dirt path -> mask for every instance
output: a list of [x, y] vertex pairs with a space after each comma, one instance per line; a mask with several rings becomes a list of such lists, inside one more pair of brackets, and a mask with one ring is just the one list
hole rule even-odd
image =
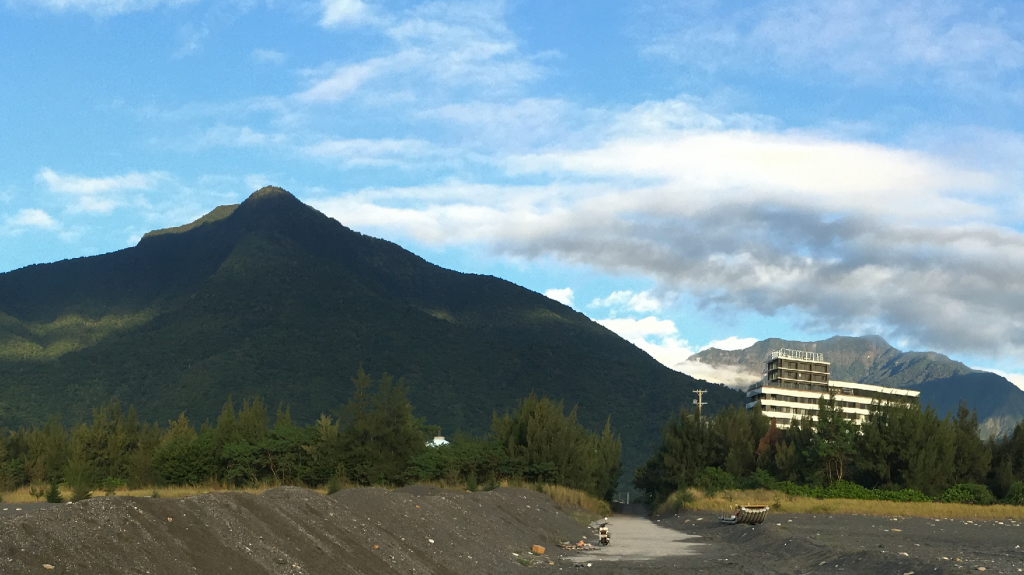
[[610, 518], [609, 529], [611, 536], [611, 544], [596, 551], [582, 552], [565, 558], [577, 564], [611, 561], [645, 561], [659, 558], [697, 555], [705, 545], [698, 542], [701, 536], [685, 534], [679, 531], [660, 526], [645, 517], [618, 515]]

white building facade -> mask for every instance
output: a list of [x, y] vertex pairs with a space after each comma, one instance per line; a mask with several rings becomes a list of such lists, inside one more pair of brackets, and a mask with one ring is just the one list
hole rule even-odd
[[802, 418], [817, 420], [818, 400], [823, 397], [827, 398], [834, 389], [836, 400], [847, 418], [858, 425], [866, 420], [873, 402], [904, 401], [916, 401], [920, 395], [919, 391], [831, 380], [830, 375], [830, 366], [821, 353], [783, 349], [766, 354], [762, 379], [748, 388], [746, 406], [748, 410], [760, 405], [763, 414], [768, 417], [780, 428], [788, 428], [793, 421]]

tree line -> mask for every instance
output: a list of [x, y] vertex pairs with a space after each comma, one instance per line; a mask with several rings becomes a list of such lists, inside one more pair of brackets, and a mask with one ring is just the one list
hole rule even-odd
[[646, 463], [635, 471], [634, 484], [658, 504], [679, 490], [695, 486], [710, 491], [735, 487], [766, 487], [806, 495], [907, 500], [935, 500], [981, 503], [1006, 502], [1024, 505], [1024, 422], [1019, 423], [1010, 436], [986, 441], [981, 438], [977, 414], [961, 402], [956, 412], [941, 419], [932, 406], [922, 409], [917, 402], [875, 402], [866, 421], [858, 426], [847, 419], [834, 395], [819, 399], [817, 419], [799, 418], [787, 429], [776, 428], [760, 411], [731, 407], [703, 419], [684, 408], [663, 427], [661, 446]]
[[346, 483], [368, 485], [443, 480], [475, 486], [510, 479], [558, 484], [582, 490], [598, 497], [608, 497], [615, 487], [621, 467], [621, 443], [607, 422], [602, 433], [592, 433], [577, 422], [575, 407], [566, 415], [563, 403], [530, 395], [502, 417], [494, 413], [491, 433], [481, 439], [457, 432], [450, 444], [435, 448], [426, 444], [440, 429], [415, 416], [403, 381], [385, 374], [375, 381], [361, 369], [353, 379], [353, 397], [332, 416], [324, 414], [312, 424], [301, 426], [292, 421], [288, 408], [279, 405], [272, 425], [269, 411], [261, 399], [243, 400], [238, 409], [229, 397], [215, 423], [207, 421], [197, 429], [184, 413], [164, 426], [139, 420], [133, 407], [125, 413], [115, 400], [94, 409], [92, 421], [67, 429], [56, 415], [42, 426], [0, 431], [0, 492], [31, 485], [34, 494], [57, 493], [56, 485], [66, 484], [76, 498], [86, 497], [97, 487], [111, 491], [123, 485], [133, 489], [174, 485], [196, 485], [212, 481], [235, 486], [262, 484], [319, 486]]

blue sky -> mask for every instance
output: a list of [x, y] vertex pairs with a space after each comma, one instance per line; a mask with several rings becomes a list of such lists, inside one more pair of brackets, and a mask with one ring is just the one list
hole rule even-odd
[[1005, 372], [1023, 387], [1024, 337], [1024, 163], [1024, 4], [1004, 2], [746, 1], [522, 1], [492, 2], [180, 0], [0, 0], [0, 271], [129, 247], [146, 231], [188, 222], [220, 204], [237, 203], [263, 184], [278, 184], [351, 228], [389, 239], [447, 268], [499, 276], [562, 300], [620, 333], [672, 367], [708, 344], [737, 348], [764, 337], [805, 339], [878, 333], [900, 348], [937, 350], [971, 365]]

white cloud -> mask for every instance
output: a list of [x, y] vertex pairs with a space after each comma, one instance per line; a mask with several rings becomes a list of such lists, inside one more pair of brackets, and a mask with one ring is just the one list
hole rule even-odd
[[335, 69], [328, 78], [318, 80], [308, 89], [295, 96], [298, 100], [308, 102], [331, 102], [343, 99], [355, 92], [363, 83], [376, 75], [380, 75], [390, 62], [386, 60], [376, 59], [365, 63], [342, 66]]
[[675, 337], [666, 337], [658, 341], [653, 341], [646, 339], [635, 339], [630, 341], [639, 348], [664, 365], [677, 371], [682, 371], [678, 366], [692, 355], [692, 351], [685, 340]]
[[640, 313], [646, 313], [661, 310], [661, 302], [649, 294], [648, 290], [637, 293], [627, 290], [623, 291], [615, 291], [605, 298], [596, 298], [588, 305], [591, 307], [602, 307], [635, 312]]
[[735, 336], [731, 336], [721, 340], [716, 340], [712, 341], [707, 345], [701, 348], [701, 351], [712, 348], [728, 351], [745, 349], [758, 342], [758, 338], [739, 338]]
[[272, 134], [265, 133], [255, 130], [248, 126], [233, 126], [218, 124], [208, 129], [200, 136], [191, 140], [186, 147], [190, 149], [200, 149], [213, 146], [226, 147], [260, 147], [283, 144], [287, 139], [286, 135], [276, 133]]
[[1024, 314], [1024, 234], [1017, 230], [1021, 213], [1015, 160], [964, 165], [943, 155], [814, 133], [773, 129], [773, 122], [743, 117], [717, 118], [686, 100], [644, 104], [619, 116], [643, 121], [606, 122], [612, 129], [548, 148], [544, 153], [509, 157], [510, 173], [548, 182], [531, 185], [480, 185], [455, 181], [433, 186], [373, 189], [319, 201], [317, 207], [353, 226], [385, 234], [405, 234], [430, 244], [488, 245], [497, 254], [529, 258], [551, 257], [610, 273], [644, 277], [656, 283], [655, 292], [685, 292], [705, 308], [795, 314], [816, 331], [853, 332], [863, 325], [879, 326], [881, 335], [939, 352], [1024, 356], [1024, 327], [1015, 320]]
[[149, 190], [166, 175], [155, 172], [146, 173], [132, 172], [123, 175], [95, 178], [59, 174], [49, 168], [43, 168], [36, 176], [37, 180], [46, 184], [52, 192], [73, 196], [73, 202], [69, 207], [70, 211], [104, 213], [109, 212], [123, 203], [123, 192]]
[[360, 0], [321, 0], [321, 5], [323, 10], [323, 14], [319, 25], [330, 28], [345, 24], [350, 24], [359, 23], [365, 20], [369, 15], [369, 8]]
[[917, 2], [880, 2], [857, 0], [758, 0], [734, 7], [718, 2], [678, 3], [668, 7], [660, 3], [656, 19], [645, 22], [641, 42], [649, 54], [664, 56], [683, 64], [707, 69], [756, 67], [799, 74], [805, 80], [827, 71], [861, 82], [883, 84], [888, 88], [900, 83], [937, 84], [950, 90], [955, 97], [964, 97], [964, 87], [972, 94], [992, 96], [1002, 90], [1013, 92], [1021, 88], [1020, 72], [1024, 65], [1024, 46], [1019, 31], [1024, 22], [1024, 15], [1018, 10], [1007, 10], [1004, 3], [982, 0], [945, 0], [939, 3]]
[[525, 98], [510, 102], [494, 102], [478, 101], [449, 104], [421, 113], [422, 117], [441, 121], [446, 126], [454, 126], [462, 130], [463, 146], [484, 146], [489, 150], [526, 149], [552, 144], [565, 136], [565, 123], [580, 123], [585, 119], [590, 119], [587, 113], [574, 107], [566, 101], [557, 99]]
[[433, 160], [443, 153], [427, 141], [412, 139], [348, 139], [346, 140], [328, 140], [300, 148], [301, 153], [316, 158], [339, 161], [345, 167], [360, 166], [382, 166], [405, 165], [429, 157]]
[[957, 167], [920, 153], [889, 148], [867, 143], [830, 140], [798, 133], [784, 134], [744, 131], [677, 130], [661, 136], [641, 134], [613, 139], [595, 148], [512, 157], [508, 164], [515, 173], [569, 173], [588, 176], [629, 177], [669, 186], [660, 190], [658, 201], [670, 202], [669, 208], [685, 212], [733, 201], [749, 205], [758, 198], [786, 208], [829, 209], [839, 213], [867, 213], [919, 219], [985, 217], [990, 210], [957, 197], [961, 195], [990, 196], [997, 182], [991, 174]]
[[678, 331], [673, 321], [662, 319], [653, 316], [649, 316], [638, 320], [629, 318], [615, 318], [596, 320], [597, 322], [633, 344], [667, 367], [674, 369], [693, 354], [686, 341], [678, 337]]
[[196, 2], [198, 0], [8, 0], [9, 4], [18, 5], [33, 6], [60, 13], [67, 12], [83, 12], [98, 16], [110, 16], [132, 12], [151, 10], [163, 5], [172, 7]]
[[719, 383], [729, 386], [743, 389], [761, 379], [759, 375], [751, 374], [736, 366], [714, 366], [697, 361], [691, 361], [687, 360], [676, 364], [673, 368], [692, 377], [715, 383]]
[[668, 337], [678, 335], [678, 330], [672, 320], [660, 319], [654, 316], [649, 316], [641, 319], [625, 318], [615, 318], [596, 320], [600, 324], [628, 340], [643, 339], [650, 337]]
[[21, 209], [17, 214], [7, 217], [5, 221], [7, 229], [17, 232], [30, 228], [49, 230], [56, 230], [60, 228], [59, 224], [46, 212], [40, 209], [28, 208], [30, 209]]
[[[504, 23], [504, 3], [495, 1], [472, 2], [427, 2], [387, 20], [377, 21], [378, 29], [392, 44], [390, 53], [363, 61], [323, 66], [319, 69], [305, 71], [312, 81], [309, 88], [294, 95], [296, 101], [306, 103], [341, 101], [360, 92], [373, 103], [407, 91], [406, 98], [415, 99], [470, 86], [482, 88], [492, 95], [506, 93], [540, 76], [540, 68], [531, 58], [520, 54], [515, 36]], [[338, 22], [346, 21], [341, 16], [351, 14], [356, 2], [338, 2]]]
[[555, 288], [549, 289], [544, 292], [544, 295], [567, 306], [572, 306], [573, 304], [574, 294], [572, 289], [568, 287], [559, 289]]
[[275, 64], [283, 64], [288, 57], [282, 52], [270, 49], [254, 49], [251, 53], [251, 58], [257, 62]]

